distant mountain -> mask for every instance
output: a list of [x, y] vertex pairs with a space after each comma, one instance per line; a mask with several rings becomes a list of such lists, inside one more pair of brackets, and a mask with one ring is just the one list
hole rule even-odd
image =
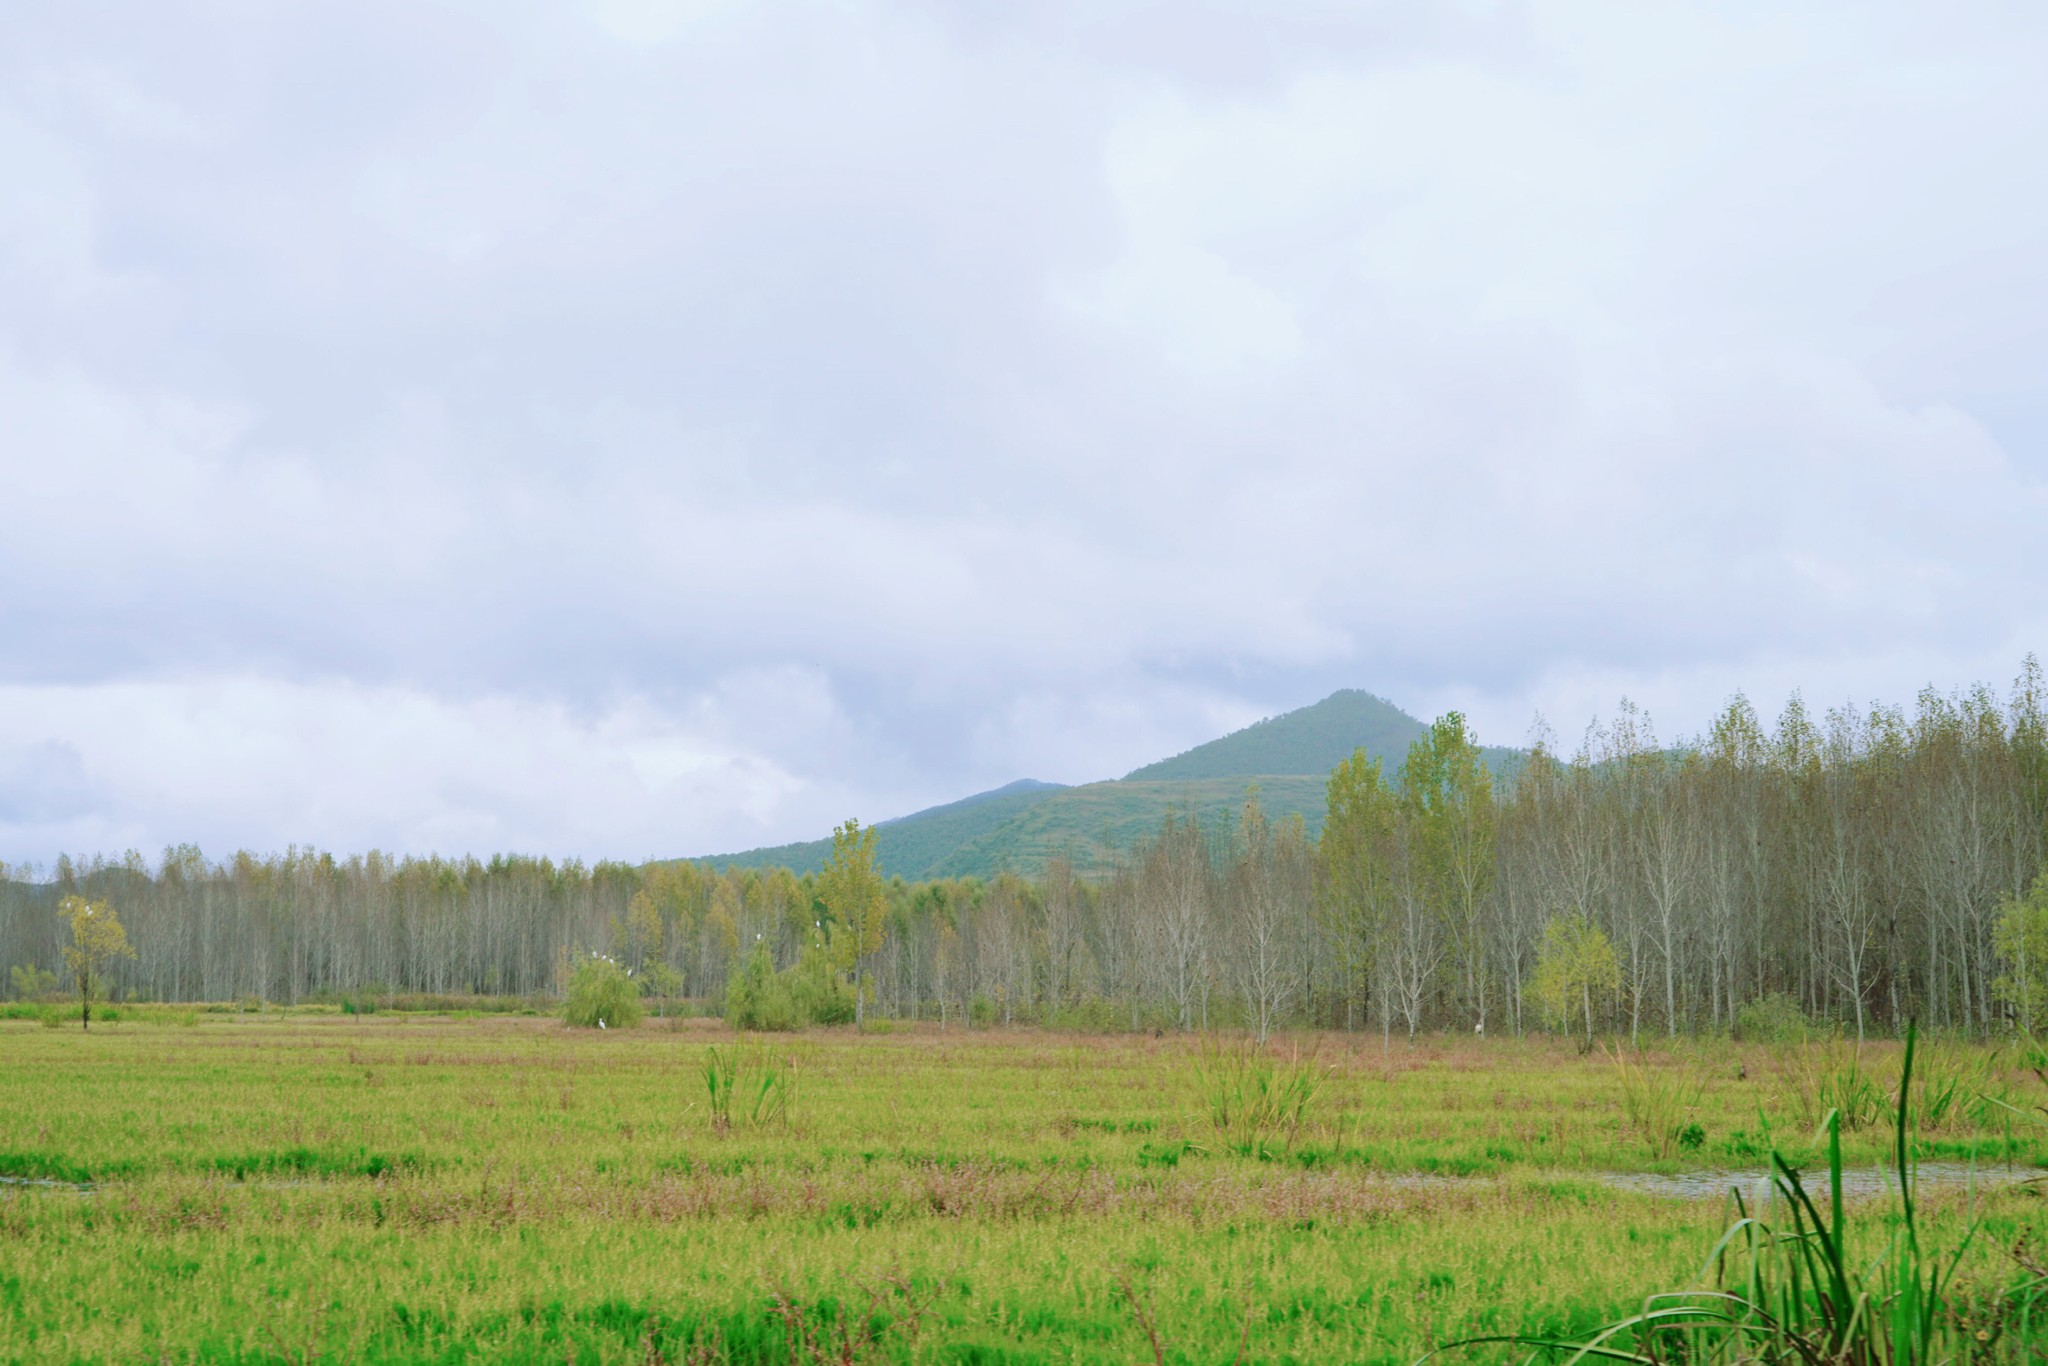
[[1274, 819], [1301, 813], [1312, 836], [1319, 833], [1324, 819], [1327, 775], [1268, 775], [1254, 779], [1236, 777], [1170, 782], [1109, 781], [1068, 788], [1049, 796], [928, 868], [924, 876], [987, 876], [1003, 870], [1036, 876], [1048, 858], [1064, 852], [1082, 872], [1104, 872], [1140, 839], [1157, 832], [1168, 809], [1197, 816], [1213, 830], [1234, 824], [1252, 788], [1256, 787], [1262, 806]]
[[[1346, 688], [1317, 703], [1260, 722], [1175, 756], [1132, 771], [1124, 781], [1198, 780], [1271, 775], [1311, 775], [1323, 778], [1360, 748], [1381, 759], [1390, 779], [1412, 744], [1426, 733], [1428, 726], [1383, 699], [1360, 690]], [[1519, 752], [1490, 746], [1482, 752], [1496, 773]]]
[[[1308, 707], [1277, 716], [1130, 773], [1123, 779], [1069, 787], [1026, 780], [877, 824], [877, 855], [882, 871], [911, 880], [950, 876], [990, 876], [1005, 870], [1036, 876], [1048, 858], [1063, 851], [1084, 871], [1104, 871], [1139, 839], [1157, 830], [1169, 809], [1199, 816], [1212, 827], [1235, 819], [1253, 785], [1267, 814], [1276, 819], [1300, 813], [1312, 835], [1320, 832], [1324, 813], [1328, 773], [1360, 747], [1384, 761], [1389, 777], [1426, 726], [1385, 700], [1359, 690], [1344, 690]], [[798, 873], [818, 871], [830, 857], [830, 838], [696, 860], [713, 867], [789, 868]], [[1520, 752], [1491, 746], [1481, 753], [1497, 774], [1512, 766]]]
[[907, 816], [887, 819], [877, 823], [879, 829], [908, 822], [932, 821], [944, 817], [954, 816], [971, 808], [1019, 795], [1037, 793], [1045, 794], [1065, 790], [1066, 785], [1030, 779], [1020, 779], [1000, 787], [946, 804], [925, 809]]
[[[876, 823], [877, 860], [883, 871], [913, 879], [938, 875], [931, 872], [959, 849], [974, 844], [1038, 802], [1064, 790], [1062, 785], [1026, 779], [949, 803]], [[719, 867], [760, 868], [786, 867], [799, 874], [820, 871], [831, 856], [831, 838], [763, 848], [696, 861]]]
[[1142, 767], [1126, 775], [1125, 781], [1194, 780], [1281, 774], [1325, 776], [1360, 747], [1395, 762], [1427, 727], [1382, 699], [1360, 690], [1342, 690], [1315, 704], [1268, 719], [1175, 756]]

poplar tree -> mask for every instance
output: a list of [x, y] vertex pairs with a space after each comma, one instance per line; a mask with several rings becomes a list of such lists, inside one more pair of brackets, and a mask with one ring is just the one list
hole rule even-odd
[[1491, 893], [1495, 868], [1495, 813], [1490, 775], [1462, 714], [1453, 710], [1440, 718], [1411, 747], [1400, 769], [1401, 802], [1414, 830], [1419, 879], [1426, 900], [1448, 930], [1464, 965], [1467, 994], [1483, 1029], [1489, 984], [1481, 919]]
[[2005, 972], [1993, 982], [1993, 994], [2012, 1010], [2021, 1029], [2032, 1032], [2048, 1023], [2048, 871], [2036, 877], [2026, 895], [2008, 898], [2002, 905], [1993, 932], [1996, 955]]
[[93, 1001], [104, 996], [104, 976], [112, 961], [124, 957], [132, 959], [136, 957], [118, 917], [107, 901], [88, 901], [76, 894], [62, 898], [57, 911], [70, 923], [73, 942], [62, 951], [65, 962], [74, 975], [80, 998], [82, 1028], [89, 1029]]
[[1605, 933], [1582, 915], [1576, 914], [1551, 920], [1543, 932], [1534, 985], [1535, 993], [1548, 1019], [1569, 1029], [1572, 1014], [1582, 1012], [1589, 1044], [1593, 1035], [1593, 996], [1596, 991], [1608, 996], [1619, 989], [1621, 977], [1613, 946]]
[[1347, 1028], [1355, 1027], [1355, 1009], [1363, 985], [1380, 967], [1388, 909], [1392, 896], [1392, 846], [1397, 809], [1395, 798], [1385, 779], [1380, 760], [1360, 748], [1334, 770], [1326, 787], [1326, 817], [1319, 843], [1319, 908], [1324, 935], [1336, 952]]
[[850, 818], [833, 832], [831, 857], [817, 879], [816, 895], [835, 920], [831, 945], [837, 965], [855, 975], [855, 1019], [857, 1031], [864, 1025], [865, 986], [864, 975], [866, 956], [881, 947], [886, 928], [887, 905], [883, 880], [877, 867], [875, 827], [863, 828], [857, 819]]

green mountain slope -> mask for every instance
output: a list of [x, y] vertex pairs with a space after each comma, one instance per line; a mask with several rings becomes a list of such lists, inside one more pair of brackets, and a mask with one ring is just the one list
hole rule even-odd
[[[1062, 785], [1020, 780], [1004, 787], [876, 824], [877, 861], [884, 872], [912, 879], [937, 875], [930, 871], [960, 849], [978, 841], [1033, 806], [1066, 790]], [[831, 838], [762, 848], [697, 861], [718, 867], [757, 868], [786, 867], [799, 874], [819, 871], [831, 855]]]
[[[1139, 839], [1156, 831], [1169, 810], [1197, 814], [1219, 834], [1233, 824], [1253, 784], [1269, 816], [1276, 820], [1299, 813], [1312, 834], [1319, 833], [1325, 810], [1325, 786], [1329, 772], [1360, 747], [1382, 759], [1390, 777], [1426, 725], [1382, 699], [1358, 690], [1344, 690], [1308, 707], [1274, 717], [1115, 780], [1070, 787], [1024, 782], [879, 824], [876, 850], [882, 871], [909, 879], [948, 876], [990, 876], [1004, 870], [1035, 876], [1050, 856], [1065, 851], [1082, 871], [1103, 872]], [[786, 866], [799, 873], [817, 871], [831, 855], [829, 838], [698, 860], [716, 867], [760, 868]], [[1491, 746], [1481, 753], [1497, 774], [1510, 770], [1520, 752]]]
[[[1268, 719], [1170, 758], [1133, 770], [1124, 781], [1196, 780], [1281, 774], [1326, 776], [1359, 747], [1380, 758], [1390, 778], [1412, 745], [1429, 727], [1380, 697], [1348, 688], [1312, 705]], [[1490, 746], [1484, 750], [1485, 759], [1497, 773], [1518, 751]]]
[[1052, 795], [956, 851], [931, 868], [928, 876], [988, 876], [1006, 870], [1035, 876], [1051, 856], [1064, 851], [1082, 872], [1104, 872], [1139, 840], [1156, 833], [1168, 811], [1199, 815], [1204, 825], [1221, 835], [1234, 825], [1253, 786], [1268, 815], [1276, 820], [1300, 812], [1312, 836], [1320, 832], [1325, 812], [1326, 775], [1269, 775], [1253, 779], [1237, 777], [1155, 782], [1110, 781], [1069, 788]]

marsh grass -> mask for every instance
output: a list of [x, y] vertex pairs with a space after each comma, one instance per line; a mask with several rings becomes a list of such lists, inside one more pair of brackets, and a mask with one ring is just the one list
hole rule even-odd
[[742, 1040], [726, 1045], [707, 1046], [704, 1073], [713, 1130], [721, 1135], [732, 1129], [736, 1120], [757, 1129], [775, 1126], [788, 1128], [798, 1092], [795, 1057], [778, 1055], [764, 1044], [750, 1047]]
[[1919, 1087], [1913, 1100], [1916, 1126], [1920, 1131], [1963, 1130], [1997, 1123], [2015, 1095], [2010, 1075], [2016, 1062], [2006, 1048], [1973, 1045], [1951, 1040], [1922, 1045], [1915, 1057], [1913, 1071]]
[[[1843, 1193], [1843, 1115], [1832, 1110], [1825, 1116], [1827, 1179], [1824, 1210], [1800, 1170], [1775, 1151], [1772, 1156], [1773, 1223], [1751, 1213], [1738, 1190], [1734, 1196], [1737, 1217], [1714, 1246], [1706, 1266], [1711, 1288], [1651, 1295], [1641, 1311], [1580, 1338], [1549, 1338], [1515, 1334], [1464, 1338], [1442, 1350], [1488, 1344], [1527, 1348], [1572, 1362], [1594, 1359], [1658, 1366], [1664, 1363], [1799, 1363], [1803, 1366], [1931, 1366], [1935, 1362], [2039, 1360], [2040, 1333], [2048, 1327], [2048, 1274], [2016, 1248], [2012, 1260], [2021, 1273], [1988, 1292], [1958, 1294], [1958, 1274], [1984, 1226], [1972, 1215], [1951, 1247], [1939, 1251], [1923, 1239], [1917, 1204], [1912, 1112], [1915, 1035], [1909, 1028], [1895, 1097], [1891, 1101], [1896, 1211], [1890, 1219], [1853, 1216]], [[1832, 1076], [1850, 1083], [1835, 1093], [1861, 1101], [1868, 1077], [1836, 1063]], [[1935, 1090], [1945, 1108], [1955, 1101], [1952, 1071]]]
[[[883, 1039], [832, 1031], [736, 1041], [713, 1019], [597, 1032], [534, 1016], [342, 1015], [333, 1008], [200, 1015], [196, 1028], [39, 1031], [33, 1021], [0, 1021], [0, 1173], [73, 1186], [0, 1185], [0, 1362], [363, 1362], [777, 1363], [853, 1349], [876, 1363], [1125, 1363], [1153, 1358], [1116, 1278], [1133, 1277], [1168, 1361], [1408, 1362], [1429, 1343], [1492, 1332], [1582, 1338], [1640, 1307], [1645, 1289], [1685, 1283], [1723, 1226], [1718, 1209], [1608, 1190], [1594, 1172], [1651, 1169], [1658, 1161], [1628, 1125], [1611, 1067], [1562, 1040], [1422, 1038], [1412, 1050], [1336, 1034], [1219, 1060], [1197, 1039], [903, 1028]], [[1692, 1123], [1790, 1130], [1780, 1056], [1762, 1046], [1716, 1044], [1683, 1061], [1705, 1083]], [[1978, 1249], [1949, 1305], [1983, 1323], [2011, 1310], [1984, 1247], [2048, 1239], [2040, 1201], [2011, 1190], [1987, 1196]], [[733, 1058], [725, 1132], [706, 1122], [708, 1045]], [[1243, 1145], [1220, 1137], [1202, 1082], [1232, 1076], [1226, 1113], [1266, 1137]], [[1939, 1194], [1924, 1213], [1923, 1238], [1956, 1239], [1973, 1216]], [[875, 1288], [894, 1275], [928, 1300], [913, 1335], [898, 1291], [860, 1326]], [[782, 1116], [758, 1095], [757, 1059], [793, 1082]], [[1962, 1109], [1948, 1123], [1952, 1149], [2000, 1143]], [[1840, 1131], [1842, 1161], [1866, 1164], [1886, 1151], [1878, 1137]], [[2037, 1157], [2048, 1133], [2019, 1123], [2022, 1161]], [[807, 1325], [793, 1336], [777, 1297]], [[1727, 1161], [1714, 1144], [1687, 1162]]]
[[919, 1287], [898, 1273], [877, 1277], [857, 1286], [858, 1297], [807, 1302], [803, 1297], [784, 1288], [775, 1289], [770, 1298], [771, 1309], [782, 1328], [790, 1366], [851, 1366], [878, 1353], [895, 1339], [912, 1348], [921, 1326], [943, 1289], [929, 1282]]
[[1663, 1067], [1650, 1066], [1640, 1054], [1633, 1058], [1618, 1046], [1606, 1051], [1618, 1081], [1628, 1122], [1658, 1160], [1669, 1160], [1683, 1147], [1689, 1150], [1700, 1148], [1705, 1132], [1692, 1120], [1705, 1089], [1705, 1077], [1682, 1061]]
[[1803, 1128], [1816, 1129], [1832, 1114], [1841, 1128], [1854, 1132], [1892, 1119], [1894, 1109], [1880, 1074], [1861, 1043], [1851, 1043], [1832, 1036], [1822, 1044], [1792, 1051], [1788, 1071], [1795, 1111]]
[[1858, 1044], [1833, 1035], [1820, 1043], [1785, 1052], [1785, 1070], [1792, 1111], [1803, 1128], [1818, 1129], [1831, 1113], [1845, 1132], [1894, 1128], [1899, 1115], [1899, 1099], [1910, 1082], [1916, 1133], [1959, 1132], [1991, 1125], [2013, 1093], [2010, 1077], [2015, 1061], [2004, 1047], [1972, 1044], [1952, 1039], [1916, 1043], [1911, 1078], [1904, 1073], [1901, 1058], [1892, 1050]]
[[1240, 1152], [1253, 1155], [1271, 1146], [1283, 1153], [1291, 1151], [1304, 1128], [1312, 1120], [1328, 1080], [1329, 1069], [1319, 1064], [1314, 1050], [1293, 1045], [1283, 1058], [1247, 1036], [1240, 1038], [1211, 1035], [1200, 1040], [1193, 1076], [1210, 1125], [1221, 1141]]

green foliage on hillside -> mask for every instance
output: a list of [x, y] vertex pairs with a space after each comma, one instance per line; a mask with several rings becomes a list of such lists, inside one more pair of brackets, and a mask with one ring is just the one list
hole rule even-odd
[[[1116, 852], [1155, 832], [1168, 809], [1200, 814], [1205, 824], [1233, 821], [1251, 782], [1257, 782], [1265, 811], [1276, 821], [1299, 813], [1313, 837], [1322, 827], [1328, 774], [1361, 747], [1392, 771], [1429, 727], [1382, 699], [1360, 690], [1342, 690], [1315, 704], [1265, 721], [1114, 780], [1072, 787], [1023, 782], [890, 821], [877, 827], [879, 868], [886, 874], [911, 880], [955, 876], [988, 877], [1005, 870], [1035, 876], [1051, 854], [1065, 851], [1083, 873], [1105, 870]], [[832, 852], [829, 838], [699, 860], [718, 868], [788, 868], [801, 875], [820, 871]], [[1512, 764], [1519, 751], [1491, 746], [1480, 752], [1496, 775]]]
[[1384, 700], [1361, 690], [1346, 689], [1310, 706], [1262, 720], [1247, 728], [1130, 772], [1125, 781], [1199, 780], [1284, 774], [1324, 777], [1361, 746], [1392, 768], [1427, 727]]
[[1168, 810], [1199, 816], [1205, 828], [1222, 831], [1234, 824], [1254, 780], [1264, 809], [1274, 820], [1301, 813], [1311, 836], [1320, 831], [1325, 807], [1325, 776], [1278, 775], [1252, 780], [1233, 776], [1203, 781], [1105, 782], [1067, 789], [1048, 797], [940, 862], [926, 876], [989, 876], [1004, 870], [1035, 876], [1053, 854], [1066, 851], [1082, 874], [1107, 870], [1116, 854], [1155, 834]]
[[[1360, 690], [1346, 688], [1310, 706], [1273, 717], [1175, 756], [1132, 771], [1124, 781], [1169, 781], [1297, 775], [1324, 778], [1361, 747], [1391, 772], [1429, 727], [1383, 699]], [[1482, 749], [1482, 755], [1497, 774], [1517, 751], [1496, 746]]]
[[[923, 877], [957, 851], [972, 844], [1037, 804], [1066, 790], [1057, 785], [1025, 781], [876, 825], [877, 863], [885, 874], [913, 879]], [[787, 868], [801, 876], [821, 871], [831, 856], [832, 842], [829, 837], [819, 840], [767, 847], [697, 861], [720, 868]]]
[[[1236, 817], [1252, 780], [1233, 777], [1203, 781], [1143, 782], [1114, 781], [1014, 794], [961, 810], [964, 804], [934, 809], [877, 828], [878, 861], [884, 874], [912, 881], [955, 876], [990, 877], [1005, 870], [1035, 877], [1052, 854], [1066, 852], [1082, 874], [1106, 870], [1119, 850], [1155, 833], [1168, 809], [1199, 814], [1205, 824], [1225, 829]], [[1299, 811], [1313, 836], [1321, 827], [1325, 778], [1283, 775], [1257, 780], [1263, 805], [1277, 819]], [[830, 854], [830, 840], [755, 850], [701, 861], [715, 867], [763, 868], [786, 867], [799, 874], [819, 872]]]

